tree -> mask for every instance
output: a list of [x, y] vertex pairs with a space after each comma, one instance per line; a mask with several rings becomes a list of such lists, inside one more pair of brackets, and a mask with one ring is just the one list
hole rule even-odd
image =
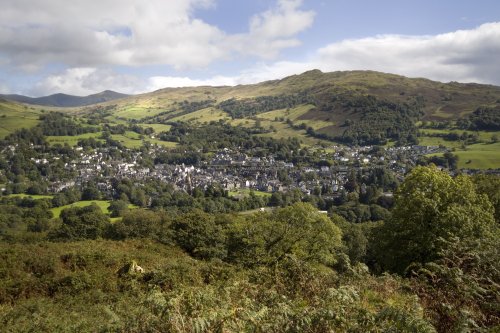
[[494, 208], [495, 212], [494, 214], [497, 224], [500, 223], [500, 177], [495, 175], [491, 175], [481, 174], [482, 175], [477, 175], [472, 178], [476, 186], [476, 192], [487, 195]]
[[123, 216], [123, 215], [128, 209], [128, 204], [126, 201], [120, 200], [116, 200], [111, 202], [110, 206], [108, 207], [108, 211], [111, 213], [111, 217], [116, 217]]
[[174, 219], [172, 226], [174, 233], [175, 240], [179, 246], [191, 255], [197, 258], [204, 259], [218, 258], [222, 259], [226, 257], [226, 236], [222, 227], [216, 223], [214, 215], [206, 213], [198, 209], [195, 209]]
[[319, 212], [312, 205], [304, 203], [295, 203], [294, 205], [279, 209], [271, 214], [256, 214], [239, 221], [233, 225], [229, 233], [228, 255], [230, 259], [248, 266], [263, 265], [272, 265], [283, 260], [288, 256], [293, 256], [301, 260], [332, 266], [337, 260], [336, 252], [341, 246], [341, 231], [326, 215]]
[[61, 213], [62, 225], [57, 229], [52, 232], [49, 236], [51, 239], [62, 240], [96, 239], [103, 236], [105, 231], [109, 224], [109, 218], [103, 214], [100, 207], [95, 204], [85, 207], [75, 207], [64, 209]]
[[83, 189], [82, 194], [82, 200], [98, 200], [101, 198], [101, 194], [95, 185], [91, 185]]
[[395, 193], [395, 203], [392, 213], [392, 218], [387, 221], [379, 231], [379, 260], [387, 269], [399, 272], [403, 272], [407, 266], [414, 262], [423, 263], [435, 260], [443, 249], [441, 240], [449, 240], [453, 237], [469, 239], [477, 239], [488, 236], [494, 226], [493, 210], [491, 204], [485, 195], [478, 194], [470, 178], [465, 176], [450, 177], [446, 172], [441, 172], [435, 167], [415, 167]]
[[166, 222], [162, 214], [143, 209], [135, 209], [137, 210], [132, 210], [124, 214], [122, 220], [113, 224], [111, 229], [110, 236], [117, 239], [136, 238], [154, 238], [159, 235], [161, 227]]

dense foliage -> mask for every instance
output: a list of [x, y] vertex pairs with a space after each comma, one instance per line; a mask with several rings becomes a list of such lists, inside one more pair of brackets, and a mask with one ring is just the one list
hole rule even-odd
[[[394, 330], [404, 332], [460, 332], [498, 327], [499, 285], [499, 225], [495, 221], [498, 203], [498, 176], [450, 176], [434, 167], [416, 167], [400, 185], [390, 172], [380, 167], [364, 175], [351, 172], [346, 187], [351, 192], [331, 203], [329, 215], [303, 200], [315, 202], [296, 193], [274, 194], [268, 199], [251, 194], [241, 201], [231, 200], [221, 188], [194, 189], [191, 194], [175, 190], [172, 186], [146, 181], [140, 186], [127, 179], [111, 181], [116, 194], [108, 211], [119, 218], [112, 223], [97, 205], [65, 209], [54, 219], [50, 208], [84, 198], [95, 200], [103, 195], [92, 182], [80, 191], [70, 188], [51, 198], [6, 197], [0, 202], [0, 322], [7, 331], [78, 331], [247, 332], [262, 331], [285, 332], [373, 332]], [[264, 206], [266, 202], [284, 207], [264, 212], [236, 214], [244, 205]], [[146, 193], [158, 193], [150, 208], [129, 209], [129, 202], [146, 207]], [[390, 200], [379, 191], [396, 188], [396, 196]], [[75, 315], [67, 315], [69, 308]]]
[[347, 118], [343, 124], [344, 129], [341, 135], [334, 134], [323, 131], [318, 132], [308, 128], [308, 134], [319, 138], [332, 140], [351, 145], [361, 145], [384, 144], [390, 139], [397, 141], [401, 145], [417, 143], [417, 129], [414, 124], [422, 115], [422, 102], [418, 99], [411, 103], [397, 103], [380, 100], [372, 96], [334, 96], [317, 103], [317, 110], [324, 112], [338, 112], [339, 109], [346, 114], [350, 114], [352, 118]]
[[87, 133], [96, 132], [99, 130], [95, 127], [87, 126], [82, 126], [66, 115], [61, 113], [51, 112], [40, 116], [41, 123], [38, 126], [41, 130], [44, 135], [49, 136], [73, 136], [82, 134]]
[[481, 130], [496, 131], [500, 130], [500, 108], [493, 108], [481, 107], [472, 113], [468, 118], [460, 119], [457, 123], [458, 126], [464, 129], [477, 130]]
[[271, 96], [261, 96], [254, 98], [242, 99], [238, 100], [233, 98], [222, 102], [218, 104], [218, 107], [229, 114], [233, 118], [242, 118], [252, 116], [261, 113], [274, 110], [292, 108], [298, 105], [312, 103], [312, 98], [306, 93], [300, 93], [298, 94]]
[[288, 140], [269, 138], [255, 135], [265, 133], [260, 129], [252, 129], [241, 127], [234, 127], [228, 124], [221, 122], [212, 122], [203, 127], [199, 127], [186, 123], [177, 122], [172, 124], [171, 129], [167, 132], [161, 134], [160, 139], [167, 141], [179, 142], [183, 145], [204, 150], [205, 151], [226, 148], [240, 148], [248, 152], [257, 151], [262, 151], [284, 155], [291, 151], [297, 151], [300, 147], [299, 141], [295, 138]]
[[442, 250], [443, 241], [449, 241], [455, 237], [476, 240], [491, 237], [496, 227], [494, 219], [494, 211], [486, 195], [476, 193], [474, 185], [469, 177], [461, 176], [454, 178], [434, 168], [416, 167], [407, 177], [396, 193], [395, 204], [392, 210], [392, 216], [385, 224], [381, 233], [380, 242], [381, 262], [385, 267], [402, 273], [412, 263], [426, 263], [438, 259]]

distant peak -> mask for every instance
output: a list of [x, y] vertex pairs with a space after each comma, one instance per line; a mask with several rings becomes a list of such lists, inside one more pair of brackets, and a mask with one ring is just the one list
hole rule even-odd
[[312, 70], [307, 71], [303, 73], [301, 74], [303, 75], [320, 75], [324, 73], [320, 70], [318, 69], [314, 69]]

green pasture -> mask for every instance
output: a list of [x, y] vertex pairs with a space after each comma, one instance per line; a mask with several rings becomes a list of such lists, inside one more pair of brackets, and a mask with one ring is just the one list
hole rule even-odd
[[[478, 134], [480, 140], [484, 142], [488, 142], [490, 141], [492, 136], [496, 134], [496, 135], [500, 137], [500, 131], [475, 131], [455, 129], [422, 129], [419, 131], [421, 135], [426, 136], [434, 134], [440, 134], [445, 135], [451, 133], [455, 133], [459, 135], [463, 133], [472, 134]], [[442, 141], [442, 138], [438, 138], [436, 139], [441, 139]]]
[[272, 125], [274, 127], [275, 131], [268, 133], [262, 134], [259, 136], [267, 137], [271, 137], [275, 139], [283, 139], [296, 138], [300, 140], [304, 146], [313, 146], [323, 144], [327, 145], [332, 145], [332, 142], [325, 140], [323, 140], [308, 136], [305, 130], [296, 130], [291, 127], [287, 124], [282, 122], [268, 121], [264, 121], [260, 123], [263, 127], [268, 128]]
[[126, 106], [116, 111], [115, 116], [122, 117], [130, 119], [140, 119], [149, 116], [153, 116], [165, 110], [154, 109], [146, 107], [136, 106]]
[[98, 200], [94, 200], [92, 201], [80, 201], [67, 205], [59, 207], [52, 208], [51, 210], [53, 214], [56, 218], [60, 216], [62, 210], [73, 207], [86, 207], [91, 205], [94, 203], [99, 207], [100, 207], [103, 213], [108, 214], [108, 207], [110, 206], [110, 202], [108, 201]]
[[270, 197], [272, 194], [268, 192], [261, 191], [248, 189], [238, 189], [236, 190], [227, 192], [230, 197], [243, 196], [249, 196], [251, 192], [253, 192], [255, 196], [266, 197]]
[[420, 136], [422, 137], [418, 137], [419, 143], [419, 145], [426, 146], [440, 146], [440, 145], [451, 148], [458, 148], [462, 145], [460, 141], [447, 141], [440, 137], [436, 137]]
[[175, 142], [165, 141], [160, 140], [156, 139], [146, 138], [145, 141], [149, 142], [152, 144], [156, 144], [162, 146], [166, 148], [174, 148], [178, 146], [178, 143]]
[[185, 122], [192, 121], [196, 121], [201, 123], [206, 122], [217, 121], [222, 119], [229, 120], [229, 116], [224, 111], [211, 107], [207, 108], [196, 111], [183, 115], [176, 117], [171, 119], [171, 121], [180, 121]]
[[22, 198], [31, 198], [35, 200], [44, 199], [51, 199], [54, 197], [51, 195], [39, 195], [21, 194], [11, 194], [4, 197], [17, 198], [15, 197]]
[[143, 139], [140, 138], [140, 134], [137, 133], [132, 131], [127, 131], [123, 134], [113, 134], [111, 135], [112, 139], [117, 141], [124, 145], [125, 147], [133, 149], [134, 148], [140, 148], [143, 144]]
[[[465, 150], [462, 149], [453, 151], [454, 155], [458, 156], [458, 168], [479, 169], [493, 169], [500, 168], [500, 142], [497, 143], [483, 143], [475, 144], [467, 146]], [[429, 156], [436, 155], [443, 155], [441, 154], [433, 154]]]
[[25, 106], [21, 104], [0, 100], [0, 139], [2, 139], [9, 134], [19, 129], [24, 128], [28, 128], [33, 127], [37, 125], [39, 121], [39, 117], [42, 113], [41, 110], [35, 107], [31, 107]]
[[102, 133], [100, 132], [96, 132], [94, 133], [85, 133], [80, 135], [72, 136], [46, 136], [47, 140], [51, 145], [60, 144], [62, 145], [67, 144], [70, 146], [76, 146], [79, 140], [81, 139], [85, 139], [94, 138], [99, 141], [104, 142], [104, 140], [98, 138], [100, 137]]
[[172, 125], [162, 124], [152, 124], [140, 123], [138, 125], [144, 128], [153, 128], [153, 129], [155, 132], [156, 133], [166, 132], [170, 130], [171, 126]]
[[459, 162], [458, 164], [459, 168], [485, 169], [496, 168], [500, 168], [500, 142], [495, 144], [487, 143], [483, 143], [467, 146], [466, 150], [456, 151], [453, 153], [459, 157]]
[[309, 105], [301, 105], [294, 108], [288, 109], [282, 109], [270, 111], [265, 113], [259, 114], [259, 118], [263, 118], [271, 120], [274, 120], [277, 116], [278, 118], [282, 117], [286, 119], [290, 119], [293, 121], [302, 116], [309, 111], [314, 108], [314, 107], [315, 106], [307, 104]]
[[130, 131], [126, 131], [123, 135], [121, 134], [112, 135], [112, 138], [122, 144], [126, 147], [132, 149], [136, 148], [140, 148], [145, 142], [149, 142], [152, 144], [157, 144], [167, 148], [172, 148], [177, 146], [178, 144], [174, 142], [169, 142], [150, 138], [146, 136], [142, 139], [140, 138], [140, 134]]

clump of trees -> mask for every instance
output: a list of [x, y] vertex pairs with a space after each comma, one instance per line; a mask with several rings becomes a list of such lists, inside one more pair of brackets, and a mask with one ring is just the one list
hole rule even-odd
[[457, 121], [457, 126], [463, 129], [476, 130], [496, 131], [500, 130], [500, 108], [480, 107], [473, 112], [468, 118], [462, 118]]
[[466, 176], [458, 176], [454, 178], [443, 172], [438, 171], [435, 167], [415, 167], [395, 193], [395, 203], [391, 212], [393, 217], [386, 221], [380, 231], [380, 252], [379, 259], [384, 268], [402, 273], [413, 263], [424, 264], [438, 259], [445, 243], [455, 237], [472, 240], [484, 239], [492, 236], [497, 228], [494, 217], [494, 210], [487, 196], [476, 192], [476, 188], [470, 178]]
[[232, 98], [218, 104], [218, 108], [228, 113], [233, 118], [241, 118], [253, 116], [257, 114], [274, 110], [292, 108], [298, 105], [313, 103], [313, 98], [304, 92], [294, 94], [286, 94], [274, 96], [260, 96], [255, 98], [239, 99]]
[[76, 122], [68, 116], [58, 112], [52, 112], [41, 115], [40, 118], [41, 122], [37, 125], [41, 130], [44, 135], [49, 136], [71, 136], [80, 135], [80, 134], [97, 132], [99, 129], [98, 127], [90, 126], [85, 126]]

